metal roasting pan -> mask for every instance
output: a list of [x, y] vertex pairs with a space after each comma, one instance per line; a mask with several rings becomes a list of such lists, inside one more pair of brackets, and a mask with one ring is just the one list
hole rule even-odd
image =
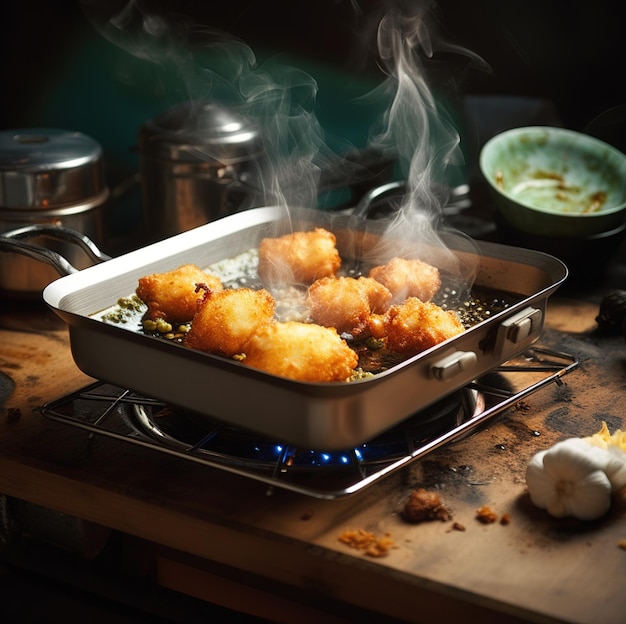
[[[461, 334], [376, 376], [348, 383], [307, 383], [276, 377], [235, 361], [193, 351], [177, 343], [138, 333], [118, 324], [105, 323], [92, 316], [133, 293], [141, 276], [170, 270], [188, 262], [204, 267], [256, 247], [261, 239], [315, 226], [326, 227], [336, 234], [341, 256], [366, 253], [369, 245], [381, 238], [376, 226], [366, 220], [361, 228], [352, 217], [319, 211], [303, 211], [297, 215], [280, 207], [264, 207], [241, 212], [65, 276], [46, 286], [42, 296], [50, 308], [68, 324], [71, 349], [76, 365], [87, 375], [225, 422], [298, 447], [328, 451], [356, 447], [519, 354], [539, 339], [543, 328], [548, 298], [567, 277], [567, 267], [556, 258], [539, 252], [492, 243], [475, 242], [476, 248], [455, 250], [463, 263], [477, 262], [475, 285], [516, 295], [516, 302]], [[447, 245], [454, 249], [454, 236]]]

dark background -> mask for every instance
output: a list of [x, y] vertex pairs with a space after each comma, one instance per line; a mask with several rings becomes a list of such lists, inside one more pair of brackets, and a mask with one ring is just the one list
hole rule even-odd
[[[2, 51], [0, 127], [50, 126], [82, 131], [98, 139], [121, 167], [133, 166], [133, 149], [138, 126], [171, 103], [185, 97], [177, 80], [181, 77], [169, 75], [161, 59], [155, 62], [134, 56], [105, 38], [98, 27], [129, 3], [125, 0], [60, 1], [22, 0], [3, 4], [0, 14]], [[498, 95], [534, 97], [553, 103], [564, 126], [583, 131], [599, 114], [624, 103], [624, 68], [626, 53], [622, 40], [624, 25], [618, 0], [563, 1], [440, 0], [436, 13], [444, 37], [485, 61], [489, 70], [470, 60], [471, 54], [437, 54], [430, 69], [433, 91], [453, 99], [460, 95]], [[132, 5], [147, 13], [166, 17], [186, 40], [201, 46], [215, 38], [215, 31], [243, 39], [261, 59], [276, 54], [288, 56], [293, 65], [300, 65], [319, 81], [320, 119], [350, 143], [366, 142], [369, 110], [354, 101], [383, 80], [375, 52], [375, 32], [379, 19], [392, 3], [369, 0], [358, 3], [358, 13], [349, 0], [289, 1], [284, 0], [213, 2], [198, 0], [172, 1], [140, 0]]]

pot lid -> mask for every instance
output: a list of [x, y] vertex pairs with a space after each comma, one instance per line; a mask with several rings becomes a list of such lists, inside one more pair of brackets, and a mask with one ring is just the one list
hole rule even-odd
[[51, 128], [25, 128], [0, 131], [0, 208], [18, 209], [33, 208], [48, 209], [83, 203], [106, 191], [103, 174], [101, 145], [82, 133]]
[[214, 102], [201, 101], [177, 104], [143, 125], [140, 131], [140, 142], [142, 149], [152, 151], [158, 157], [181, 161], [193, 160], [198, 161], [214, 160], [226, 164], [255, 157], [262, 153], [262, 143], [260, 129], [246, 118], [229, 109]]

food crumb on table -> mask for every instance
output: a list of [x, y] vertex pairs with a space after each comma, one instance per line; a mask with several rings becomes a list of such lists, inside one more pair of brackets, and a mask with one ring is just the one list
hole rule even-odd
[[412, 492], [401, 513], [402, 518], [408, 522], [415, 523], [434, 520], [447, 521], [451, 519], [451, 513], [441, 500], [438, 494], [434, 492], [430, 492], [421, 488]]
[[489, 506], [485, 505], [476, 510], [476, 517], [478, 521], [484, 524], [491, 524], [497, 522], [498, 516]]
[[351, 548], [362, 551], [366, 555], [373, 557], [382, 557], [387, 555], [390, 549], [395, 547], [395, 543], [388, 532], [380, 537], [371, 532], [365, 530], [361, 528], [362, 529], [350, 530], [345, 531], [338, 537], [339, 541], [347, 545]]

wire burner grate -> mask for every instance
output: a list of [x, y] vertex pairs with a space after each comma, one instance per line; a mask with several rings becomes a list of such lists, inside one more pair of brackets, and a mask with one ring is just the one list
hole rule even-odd
[[51, 420], [124, 441], [259, 481], [267, 485], [269, 494], [278, 487], [318, 498], [334, 499], [353, 494], [438, 448], [472, 433], [509, 407], [551, 383], [563, 384], [562, 378], [578, 366], [578, 361], [571, 355], [539, 347], [533, 347], [520, 356], [502, 365], [489, 374], [407, 420], [373, 440], [355, 448], [329, 452], [296, 448], [220, 422], [197, 418], [151, 398], [138, 395], [130, 390], [98, 382], [42, 406], [42, 414]]

